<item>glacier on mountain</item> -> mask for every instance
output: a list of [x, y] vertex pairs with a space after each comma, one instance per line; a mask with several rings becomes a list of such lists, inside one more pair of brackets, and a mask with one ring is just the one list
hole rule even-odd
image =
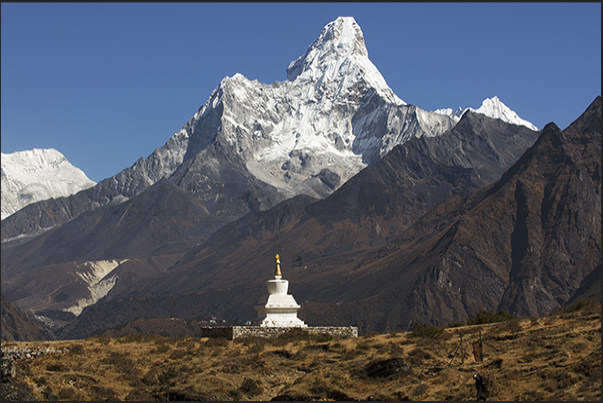
[[88, 178], [81, 170], [75, 167], [58, 151], [54, 149], [36, 149], [9, 153], [1, 153], [1, 220], [5, 218], [29, 204], [47, 199], [68, 196], [95, 185], [96, 183]]

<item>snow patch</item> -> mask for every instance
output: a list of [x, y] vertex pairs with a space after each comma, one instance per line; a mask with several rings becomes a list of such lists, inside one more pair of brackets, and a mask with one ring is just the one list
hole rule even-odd
[[458, 122], [463, 111], [463, 110], [464, 109], [460, 108], [455, 112], [452, 108], [445, 108], [441, 109], [438, 109], [432, 112], [434, 113], [446, 116]]

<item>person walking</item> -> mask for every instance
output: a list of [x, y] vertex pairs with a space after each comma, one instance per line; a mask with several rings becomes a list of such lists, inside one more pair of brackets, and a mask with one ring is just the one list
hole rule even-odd
[[486, 401], [486, 398], [482, 396], [482, 395], [484, 391], [484, 381], [483, 377], [478, 374], [474, 374], [473, 377], [475, 380], [476, 384], [477, 396], [476, 400], [478, 401], [482, 400]]

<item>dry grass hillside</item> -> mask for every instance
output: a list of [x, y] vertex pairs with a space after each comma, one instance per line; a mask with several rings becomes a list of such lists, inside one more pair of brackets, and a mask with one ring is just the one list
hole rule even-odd
[[[310, 338], [298, 332], [273, 340], [250, 338], [236, 340], [197, 338], [170, 338], [135, 335], [118, 338], [103, 337], [72, 341], [34, 342], [9, 342], [2, 345], [3, 352], [15, 347], [52, 347], [69, 351], [19, 361], [14, 380], [27, 387], [36, 398], [44, 400], [211, 400], [475, 400], [476, 390], [472, 375], [479, 372], [488, 379], [486, 397], [491, 400], [601, 400], [601, 305], [592, 303], [575, 305], [571, 308], [540, 318], [514, 319], [499, 323], [443, 328], [420, 326], [410, 333], [368, 334], [357, 339]], [[480, 339], [481, 332], [484, 360], [475, 362], [472, 344]], [[462, 333], [464, 357], [461, 361], [460, 337]]]

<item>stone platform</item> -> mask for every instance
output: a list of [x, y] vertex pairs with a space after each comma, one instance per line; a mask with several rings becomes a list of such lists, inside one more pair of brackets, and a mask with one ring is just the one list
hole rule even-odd
[[200, 330], [200, 337], [205, 337], [216, 338], [223, 337], [229, 340], [249, 336], [253, 336], [270, 338], [275, 337], [292, 329], [299, 329], [311, 334], [326, 334], [337, 337], [358, 337], [358, 328], [353, 326], [347, 327], [294, 327], [274, 327], [252, 326], [217, 326], [213, 327], [205, 327]]

